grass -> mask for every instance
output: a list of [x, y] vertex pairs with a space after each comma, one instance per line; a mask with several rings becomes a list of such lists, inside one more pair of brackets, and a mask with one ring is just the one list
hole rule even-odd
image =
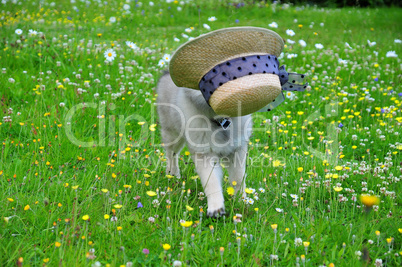
[[[289, 7], [262, 3], [248, 4], [238, 8], [223, 1], [191, 1], [179, 2], [154, 1], [154, 5], [129, 2], [129, 13], [124, 10], [123, 2], [106, 4], [60, 1], [39, 5], [37, 1], [25, 1], [23, 5], [7, 2], [1, 12], [0, 72], [2, 120], [0, 124], [1, 153], [0, 158], [0, 202], [1, 206], [0, 261], [2, 266], [23, 265], [76, 266], [123, 265], [168, 266], [179, 260], [183, 265], [294, 266], [334, 265], [339, 266], [371, 266], [376, 265], [398, 266], [402, 264], [401, 182], [402, 147], [401, 128], [401, 63], [402, 45], [394, 40], [402, 39], [401, 8], [335, 9], [307, 7]], [[164, 67], [158, 66], [163, 55], [168, 54], [187, 40], [182, 34], [194, 37], [212, 30], [234, 26], [256, 26], [268, 28], [274, 20], [279, 26], [275, 29], [283, 38], [294, 40], [295, 44], [287, 42], [281, 64], [286, 64], [288, 71], [308, 74], [311, 90], [297, 93], [269, 114], [254, 114], [255, 131], [250, 142], [247, 181], [254, 203], [248, 204], [225, 193], [227, 216], [218, 220], [205, 218], [206, 202], [189, 153], [183, 150], [180, 160], [183, 179], [167, 178], [164, 173], [164, 153], [160, 141], [154, 89]], [[359, 200], [362, 194], [376, 195], [381, 202], [369, 209], [367, 199]], [[118, 56], [108, 64], [103, 53], [112, 47]], [[133, 41], [140, 49], [132, 50], [124, 41]], [[180, 220], [194, 223], [188, 228], [181, 226]], [[387, 51], [395, 51], [398, 57], [386, 57]], [[30, 28], [44, 34], [29, 36]], [[294, 30], [295, 36], [286, 36], [286, 29]], [[306, 48], [297, 43], [300, 39], [307, 42]], [[224, 189], [232, 186], [224, 179]], [[22, 35], [15, 34], [15, 29], [22, 29]], [[367, 39], [377, 44], [369, 47]], [[319, 42], [324, 49], [315, 48]], [[214, 15], [218, 20], [208, 21]], [[298, 57], [287, 58], [290, 53]]]

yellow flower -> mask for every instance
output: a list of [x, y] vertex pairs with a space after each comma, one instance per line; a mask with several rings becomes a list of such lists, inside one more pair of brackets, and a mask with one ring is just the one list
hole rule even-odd
[[389, 245], [392, 241], [394, 239], [391, 237], [389, 238], [386, 239], [386, 240]]
[[333, 187], [333, 189], [337, 192], [343, 191], [341, 190], [344, 188], [341, 187]]
[[89, 215], [85, 215], [81, 218], [85, 221], [87, 221], [89, 219]]
[[55, 247], [57, 247], [57, 248], [61, 246], [61, 243], [59, 242], [55, 242]]
[[100, 190], [104, 193], [106, 193], [110, 190], [106, 189], [102, 189]]
[[340, 171], [344, 168], [341, 166], [337, 166], [336, 165], [335, 170]]
[[50, 259], [48, 258], [44, 258], [46, 259], [43, 259], [44, 264], [45, 263], [49, 262]]
[[311, 243], [306, 241], [304, 242], [303, 243], [304, 247], [308, 247], [310, 244]]
[[119, 209], [123, 207], [121, 204], [117, 204], [113, 206], [115, 207], [113, 208]]
[[303, 167], [298, 167], [298, 171], [301, 172], [303, 171]]
[[378, 237], [380, 235], [380, 231], [376, 230], [378, 231], [375, 231], [375, 233]]
[[235, 190], [234, 189], [233, 187], [228, 187], [227, 189], [227, 193], [230, 195], [234, 195]]
[[246, 187], [245, 192], [248, 194], [254, 193], [253, 192], [251, 189], [247, 188]]
[[271, 227], [273, 230], [277, 229], [278, 224], [277, 226], [277, 224], [272, 224]]
[[401, 234], [402, 232], [402, 228], [399, 228], [398, 230]]
[[6, 199], [10, 202], [11, 202], [15, 201], [11, 198], [8, 198]]
[[193, 223], [192, 221], [183, 221], [185, 222], [180, 222], [181, 226], [186, 227], [186, 228], [191, 226]]
[[152, 197], [157, 195], [157, 193], [153, 191], [147, 191], [146, 193], [147, 195]]
[[290, 229], [289, 228], [285, 228], [285, 231], [288, 232], [289, 232]]
[[120, 231], [122, 230], [122, 227], [121, 226], [117, 226], [117, 230]]
[[72, 186], [72, 189], [77, 190], [79, 186], [77, 184], [76, 186]]
[[166, 251], [170, 249], [172, 247], [168, 244], [166, 243], [162, 245], [164, 250]]
[[110, 218], [111, 217], [107, 214], [105, 214], [104, 216], [104, 220], [105, 218], [106, 220]]
[[26, 211], [30, 209], [30, 205], [26, 205], [24, 208], [25, 212]]
[[378, 197], [369, 195], [364, 195], [366, 194], [360, 196], [360, 198], [361, 202], [367, 207], [372, 207], [374, 205], [378, 205], [380, 201]]
[[188, 211], [193, 211], [194, 209], [188, 205], [186, 205], [187, 212]]
[[174, 176], [172, 175], [167, 175], [165, 176], [169, 179], [174, 178]]
[[58, 203], [58, 207], [62, 207], [62, 204], [60, 203]]

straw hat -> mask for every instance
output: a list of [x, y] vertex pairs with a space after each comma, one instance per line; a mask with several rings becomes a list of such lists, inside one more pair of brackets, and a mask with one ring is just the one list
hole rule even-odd
[[200, 36], [186, 43], [178, 48], [171, 59], [169, 67], [171, 76], [175, 84], [180, 87], [185, 87], [200, 90], [208, 103], [217, 114], [233, 117], [246, 115], [260, 110], [276, 99], [281, 93], [283, 83], [280, 79], [279, 63], [277, 58], [283, 50], [284, 42], [278, 34], [268, 29], [253, 27], [235, 27], [217, 30]]

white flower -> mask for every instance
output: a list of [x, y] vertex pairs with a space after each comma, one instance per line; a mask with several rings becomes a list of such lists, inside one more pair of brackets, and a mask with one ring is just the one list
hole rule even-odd
[[12, 78], [9, 78], [8, 81], [10, 83], [14, 83], [16, 81]]
[[375, 265], [376, 267], [380, 267], [383, 266], [382, 261], [382, 259], [376, 259], [375, 261]]
[[130, 48], [135, 50], [138, 49], [138, 46], [134, 43], [130, 41], [126, 41], [126, 45], [130, 47]]
[[167, 62], [168, 62], [172, 59], [171, 58], [170, 54], [164, 54], [163, 59], [164, 60]]
[[266, 192], [265, 191], [265, 189], [263, 188], [259, 188], [259, 191], [262, 193]]
[[208, 21], [212, 21], [210, 22], [215, 21], [218, 19], [214, 16], [211, 17], [210, 18], [209, 16]]
[[111, 61], [109, 62], [113, 61], [116, 56], [116, 52], [112, 49], [109, 49], [105, 51], [104, 54], [105, 57], [107, 61]]
[[298, 195], [294, 194], [290, 194], [291, 197], [296, 200], [298, 199]]
[[248, 204], [253, 205], [254, 204], [254, 200], [250, 198], [247, 200], [247, 202]]
[[210, 30], [211, 29], [209, 25], [207, 24], [203, 24], [203, 27], [208, 30]]
[[173, 266], [178, 267], [182, 266], [182, 262], [177, 260], [176, 259], [173, 263]]
[[287, 58], [290, 59], [294, 58], [298, 56], [297, 54], [289, 54], [288, 53]]
[[130, 9], [130, 5], [126, 4], [124, 4], [123, 7], [123, 9], [127, 11], [128, 10]]
[[354, 49], [346, 42], [345, 41], [345, 46], [350, 49]]
[[320, 26], [323, 27], [324, 25], [324, 23], [320, 23]]
[[189, 33], [193, 31], [192, 30], [191, 28], [187, 28], [186, 27], [185, 32]]
[[317, 43], [316, 45], [315, 43], [315, 47], [318, 49], [323, 49], [324, 47], [321, 43]]
[[302, 243], [302, 239], [300, 238], [295, 238], [295, 239], [294, 243], [296, 247], [301, 245]]
[[294, 100], [295, 96], [295, 94], [293, 92], [290, 91], [286, 92], [286, 96], [285, 94], [286, 98], [287, 98], [291, 100]]
[[338, 59], [338, 63], [345, 65], [347, 65], [348, 61], [346, 60], [344, 60], [340, 58]]
[[179, 40], [176, 36], [174, 39], [175, 42], [180, 42], [180, 38]]
[[20, 35], [24, 32], [20, 29], [16, 29], [15, 32], [17, 35]]
[[166, 64], [166, 62], [162, 59], [160, 60], [159, 61], [158, 66], [161, 67], [165, 66]]
[[402, 40], [398, 39], [395, 39], [394, 42], [397, 43], [402, 43]]
[[286, 34], [290, 36], [294, 36], [295, 34], [296, 33], [292, 30], [288, 29], [287, 31], [286, 29]]
[[30, 35], [28, 36], [36, 36], [37, 35], [37, 31], [30, 29], [28, 34]]
[[268, 26], [274, 28], [278, 28], [278, 24], [275, 22], [270, 23]]
[[278, 255], [271, 254], [270, 257], [272, 260], [278, 260]]
[[109, 22], [111, 23], [115, 23], [116, 21], [116, 17], [113, 17], [113, 16], [109, 18]]
[[377, 44], [375, 43], [377, 42], [370, 42], [368, 39], [367, 41], [369, 46], [371, 47]]
[[279, 208], [276, 208], [275, 210], [280, 213], [283, 212], [283, 209]]
[[386, 55], [386, 57], [394, 57], [395, 58], [399, 56], [394, 52], [396, 51], [388, 51]]
[[373, 51], [373, 53], [377, 56], [378, 56], [378, 52], [377, 51]]
[[302, 47], [306, 47], [306, 42], [303, 40], [299, 40], [299, 43]]
[[290, 44], [294, 44], [296, 42], [290, 39], [287, 39], [286, 42]]
[[182, 33], [181, 36], [184, 38], [188, 39], [190, 37], [186, 34]]
[[363, 254], [362, 253], [361, 251], [355, 251], [355, 255], [359, 257]]
[[150, 2], [149, 3], [150, 6], [154, 6], [154, 4], [152, 1]]

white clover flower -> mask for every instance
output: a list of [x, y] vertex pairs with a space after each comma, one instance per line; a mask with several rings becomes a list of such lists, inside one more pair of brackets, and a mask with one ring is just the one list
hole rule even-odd
[[113, 17], [113, 16], [109, 18], [109, 22], [111, 23], [115, 23], [116, 21], [116, 17]]
[[278, 24], [275, 22], [271, 22], [273, 23], [268, 24], [268, 26], [274, 28], [278, 28]]
[[123, 7], [123, 9], [127, 11], [128, 10], [130, 9], [130, 5], [126, 4], [124, 4]]
[[394, 58], [398, 57], [398, 56], [395, 51], [388, 51], [386, 55], [386, 57], [390, 57]]
[[316, 45], [315, 43], [315, 47], [318, 49], [323, 49], [324, 47], [321, 43], [317, 43]]
[[293, 30], [289, 29], [287, 31], [286, 29], [286, 34], [290, 36], [294, 36], [295, 34], [295, 32]]
[[294, 243], [296, 247], [302, 245], [302, 239], [300, 238], [295, 238], [295, 239]]

